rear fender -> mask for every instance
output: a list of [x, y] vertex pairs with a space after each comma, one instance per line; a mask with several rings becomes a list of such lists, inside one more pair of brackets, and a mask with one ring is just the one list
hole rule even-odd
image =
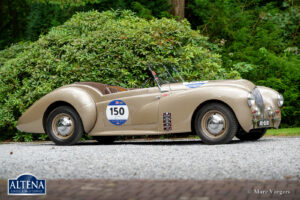
[[97, 115], [96, 105], [94, 100], [88, 92], [82, 88], [72, 87], [62, 87], [57, 89], [46, 95], [32, 105], [19, 119], [17, 124], [17, 128], [22, 131], [26, 132], [37, 133], [45, 133], [43, 125], [43, 121], [44, 115], [50, 106], [57, 102], [64, 102], [71, 105], [75, 109], [79, 115], [82, 121], [85, 133], [89, 133], [94, 126], [96, 121]]

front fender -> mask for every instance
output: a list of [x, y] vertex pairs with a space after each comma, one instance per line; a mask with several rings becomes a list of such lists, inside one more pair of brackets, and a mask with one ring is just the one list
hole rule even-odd
[[[159, 107], [159, 111], [160, 121], [163, 121], [163, 112], [171, 112], [172, 116], [173, 132], [188, 132], [192, 130], [192, 123], [193, 116], [198, 109], [199, 108], [209, 102], [213, 101], [222, 102], [230, 107], [234, 113], [239, 123], [244, 130], [248, 131], [253, 128], [252, 121], [252, 114], [250, 109], [247, 103], [247, 97], [249, 90], [245, 88], [236, 87], [230, 86], [219, 86], [211, 85], [213, 86], [200, 87], [196, 89], [192, 89], [183, 91], [176, 91], [172, 92], [169, 96], [161, 98]], [[162, 125], [159, 130], [163, 132]]]
[[64, 86], [53, 91], [43, 97], [32, 105], [19, 119], [17, 124], [17, 128], [22, 131], [26, 132], [37, 133], [44, 133], [43, 120], [44, 115], [49, 106], [56, 102], [64, 102], [72, 105], [79, 115], [82, 121], [85, 132], [88, 133], [92, 129], [96, 122], [97, 114], [96, 106], [95, 102], [89, 93], [85, 90], [81, 88]]

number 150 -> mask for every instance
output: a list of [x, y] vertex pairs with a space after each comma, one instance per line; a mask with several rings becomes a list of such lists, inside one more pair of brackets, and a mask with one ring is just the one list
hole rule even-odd
[[124, 115], [125, 110], [124, 109], [123, 107], [113, 107], [115, 108], [110, 108], [111, 114], [112, 115]]

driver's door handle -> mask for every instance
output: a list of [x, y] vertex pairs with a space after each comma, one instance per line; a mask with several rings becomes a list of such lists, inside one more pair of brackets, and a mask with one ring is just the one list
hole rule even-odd
[[154, 97], [157, 99], [160, 99], [162, 97], [159, 95]]

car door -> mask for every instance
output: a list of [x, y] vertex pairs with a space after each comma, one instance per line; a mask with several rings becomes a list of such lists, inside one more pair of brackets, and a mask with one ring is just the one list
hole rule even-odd
[[138, 89], [124, 92], [116, 93], [105, 95], [103, 101], [97, 103], [97, 112], [98, 112], [96, 125], [90, 135], [98, 134], [100, 133], [103, 135], [133, 135], [157, 133], [158, 129], [158, 111], [159, 103], [161, 95], [160, 88], [154, 87], [152, 88]]

